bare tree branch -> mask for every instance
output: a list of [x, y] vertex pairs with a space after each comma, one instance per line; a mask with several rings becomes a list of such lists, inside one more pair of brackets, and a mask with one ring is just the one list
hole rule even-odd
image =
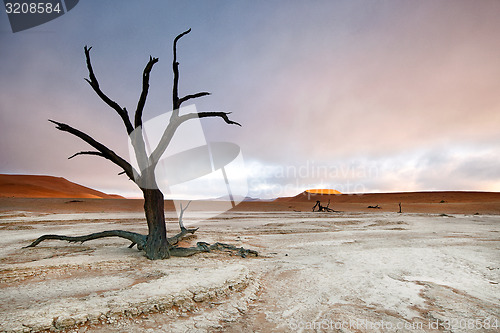
[[128, 134], [131, 140], [131, 141], [139, 167], [141, 172], [148, 167], [148, 158], [145, 145], [144, 138], [142, 132], [142, 120], [143, 112], [147, 97], [149, 89], [149, 79], [150, 73], [155, 63], [157, 63], [159, 59], [150, 56], [149, 60], [143, 71], [143, 82], [141, 95], [136, 109], [134, 122], [135, 128], [134, 132]]
[[180, 121], [183, 122], [190, 119], [200, 118], [215, 117], [219, 117], [223, 119], [227, 124], [231, 124], [240, 126], [241, 128], [241, 124], [237, 122], [230, 120], [228, 116], [232, 112], [199, 112], [197, 113], [192, 113], [180, 116]]
[[105, 156], [100, 152], [90, 151], [83, 151], [74, 154], [67, 159], [71, 159], [79, 155], [95, 155], [103, 157]]
[[149, 76], [154, 64], [158, 62], [159, 58], [154, 58], [150, 56], [150, 59], [145, 68], [143, 72], [143, 84], [142, 91], [137, 107], [135, 114], [135, 128], [142, 126], [142, 117], [143, 111], [146, 101], [149, 88]]
[[188, 30], [180, 34], [174, 39], [173, 48], [173, 71], [174, 75], [173, 88], [173, 112], [172, 117], [175, 117], [179, 115], [180, 100], [178, 96], [178, 92], [179, 70], [179, 64], [177, 61], [177, 51], [176, 49], [178, 40], [191, 31], [191, 29], [188, 29]]
[[134, 171], [132, 166], [125, 160], [119, 156], [113, 151], [91, 137], [85, 133], [66, 124], [54, 121], [49, 119], [49, 121], [55, 124], [57, 129], [74, 135], [86, 142], [100, 152], [102, 156], [122, 168], [129, 178], [135, 181], [134, 178]]
[[183, 217], [184, 213], [188, 208], [191, 202], [192, 202], [191, 200], [185, 205], [187, 206], [183, 208], [182, 205], [182, 203], [180, 203], [180, 207], [181, 211], [179, 215], [179, 226], [181, 230], [186, 229], [184, 226], [183, 221]]
[[85, 46], [84, 48], [86, 59], [87, 68], [89, 72], [89, 79], [85, 79], [97, 94], [106, 104], [112, 108], [119, 114], [122, 119], [127, 130], [127, 133], [130, 134], [134, 129], [130, 121], [126, 108], [121, 108], [115, 101], [111, 100], [108, 96], [104, 94], [100, 88], [92, 67], [90, 55], [90, 51], [92, 47]]
[[189, 229], [185, 228], [184, 224], [183, 223], [183, 217], [184, 213], [188, 208], [190, 204], [193, 201], [189, 201], [183, 209], [182, 204], [181, 202], [180, 205], [180, 209], [181, 209], [178, 220], [179, 222], [180, 232], [174, 236], [168, 238], [169, 244], [174, 245], [175, 245], [183, 238], [188, 234], [193, 234], [199, 229], [197, 228], [193, 228]]
[[198, 92], [200, 93], [192, 94], [188, 95], [180, 99], [179, 100], [179, 107], [184, 102], [190, 99], [198, 98], [201, 97], [206, 96], [211, 94], [208, 92]]

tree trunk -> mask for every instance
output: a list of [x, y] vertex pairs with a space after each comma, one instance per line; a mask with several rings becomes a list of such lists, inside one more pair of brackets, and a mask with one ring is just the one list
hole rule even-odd
[[162, 193], [159, 189], [142, 189], [144, 196], [144, 207], [148, 228], [148, 234], [146, 244], [144, 249], [147, 258], [152, 260], [159, 259], [166, 259], [170, 257], [169, 249], [170, 245], [167, 239], [166, 228], [164, 214], [164, 197]]

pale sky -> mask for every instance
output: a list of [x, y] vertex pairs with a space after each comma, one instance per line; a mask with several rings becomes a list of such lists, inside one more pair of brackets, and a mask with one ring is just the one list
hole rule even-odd
[[308, 188], [333, 188], [345, 193], [364, 192], [454, 190], [500, 191], [500, 19], [500, 1], [495, 0], [287, 1], [116, 1], [82, 0], [74, 9], [53, 21], [25, 31], [12, 34], [5, 11], [0, 14], [0, 173], [44, 174], [64, 177], [80, 184], [110, 193], [139, 197], [140, 193], [125, 176], [118, 176], [119, 168], [99, 157], [83, 156], [67, 160], [75, 152], [89, 149], [85, 143], [69, 134], [57, 131], [47, 118], [67, 123], [88, 133], [120, 154], [128, 157], [126, 133], [118, 115], [101, 101], [83, 79], [87, 76], [83, 47], [91, 45], [94, 70], [103, 91], [130, 111], [135, 109], [140, 93], [142, 71], [151, 55], [160, 59], [151, 73], [149, 98], [144, 113], [145, 119], [151, 119], [171, 110], [172, 60], [173, 37], [189, 28], [193, 31], [179, 41], [180, 91], [181, 95], [208, 90], [212, 95], [194, 101], [198, 111], [232, 111], [231, 118], [243, 126], [228, 126], [218, 118], [202, 121], [207, 140], [237, 143], [241, 148], [245, 167], [237, 172], [239, 177], [246, 174], [250, 196], [265, 198], [294, 195]]

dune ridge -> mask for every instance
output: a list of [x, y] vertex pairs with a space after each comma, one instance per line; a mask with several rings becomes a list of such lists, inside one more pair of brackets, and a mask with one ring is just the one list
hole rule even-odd
[[339, 191], [334, 189], [309, 189], [305, 191], [306, 193], [317, 194], [343, 194]]
[[108, 194], [71, 182], [64, 178], [44, 175], [22, 175], [0, 174], [0, 197], [31, 198], [84, 198], [107, 199], [123, 199], [123, 197], [118, 195]]

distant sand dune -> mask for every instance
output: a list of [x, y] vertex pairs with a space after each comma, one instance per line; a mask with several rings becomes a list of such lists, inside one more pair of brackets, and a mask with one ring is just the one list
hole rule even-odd
[[12, 175], [0, 174], [0, 197], [35, 198], [101, 198], [103, 199], [124, 198], [117, 195], [111, 195], [83, 186], [71, 182], [61, 177], [30, 175]]
[[311, 210], [315, 202], [319, 200], [325, 206], [330, 200], [330, 207], [336, 210], [354, 212], [363, 212], [374, 211], [368, 206], [380, 208], [379, 211], [396, 212], [399, 210], [399, 203], [402, 203], [402, 212], [413, 213], [447, 213], [470, 214], [478, 213], [483, 214], [500, 214], [500, 192], [443, 191], [413, 192], [385, 193], [347, 194], [316, 194], [305, 191], [293, 197], [287, 197], [279, 198], [272, 202], [274, 210], [285, 209], [301, 210], [302, 211]]
[[[500, 214], [500, 192], [433, 191], [427, 192], [371, 193], [363, 194], [320, 194], [304, 192], [292, 197], [284, 197], [271, 201], [243, 201], [231, 210], [238, 211], [311, 211], [314, 204], [319, 199], [325, 206], [330, 199], [330, 207], [338, 211], [349, 212], [373, 212], [372, 207], [378, 207], [377, 212], [397, 212], [401, 201], [403, 213], [468, 214]], [[71, 182], [63, 178], [46, 176], [0, 175], [0, 212], [11, 211], [62, 212], [91, 212], [112, 211], [143, 212], [143, 199], [126, 199], [119, 196], [106, 194]], [[190, 207], [190, 211], [223, 211], [227, 209], [227, 204], [222, 201], [206, 201]], [[165, 200], [166, 211], [174, 211], [174, 206], [172, 200]], [[67, 201], [68, 198], [79, 198], [78, 202]]]
[[322, 202], [326, 202], [330, 200], [335, 203], [365, 203], [369, 204], [374, 203], [396, 203], [400, 202], [405, 203], [459, 203], [482, 202], [500, 202], [500, 192], [482, 192], [460, 191], [437, 191], [415, 192], [374, 193], [356, 194], [330, 194], [312, 193], [307, 190], [293, 197], [279, 198], [276, 201], [291, 202], [303, 202], [320, 200]]

